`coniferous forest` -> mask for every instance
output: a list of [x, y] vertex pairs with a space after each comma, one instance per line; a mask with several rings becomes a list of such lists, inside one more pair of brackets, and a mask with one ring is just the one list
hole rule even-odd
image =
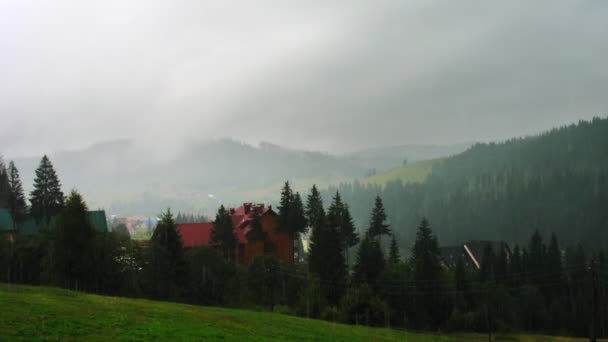
[[[64, 196], [59, 176], [45, 155], [36, 171], [33, 191], [26, 197], [15, 166], [0, 165], [0, 206], [9, 212], [16, 231], [23, 229], [24, 216], [31, 216], [41, 228], [33, 234], [16, 234], [14, 242], [3, 238], [0, 248], [0, 282], [51, 285], [80, 291], [199, 304], [250, 308], [353, 324], [433, 331], [524, 332], [577, 336], [594, 335], [608, 337], [608, 157], [608, 119], [597, 119], [530, 137], [494, 144], [477, 144], [464, 153], [439, 162], [425, 182], [418, 184], [389, 183], [383, 188], [348, 183], [322, 192], [314, 186], [307, 194], [298, 194], [286, 182], [280, 195], [279, 230], [309, 238], [309, 248], [304, 257], [292, 263], [282, 263], [268, 255], [256, 257], [250, 265], [240, 265], [230, 256], [236, 240], [227, 210], [222, 205], [215, 216], [210, 240], [219, 248], [202, 247], [186, 249], [175, 225], [195, 219], [180, 213], [177, 218], [167, 209], [161, 216], [148, 247], [137, 247], [124, 227], [116, 226], [108, 232], [97, 232], [88, 220], [86, 200], [75, 190]], [[472, 239], [507, 241], [511, 253], [486, 245], [478, 268], [459, 258], [453, 266], [443, 260], [439, 247]], [[264, 233], [254, 229], [247, 239], [264, 240]]]
[[608, 245], [608, 118], [598, 118], [549, 131], [537, 136], [513, 139], [501, 143], [477, 144], [465, 152], [436, 162], [426, 182], [405, 184], [399, 181], [390, 182], [385, 186], [363, 185], [359, 182], [341, 184], [322, 193], [327, 201], [337, 190], [351, 207], [357, 227], [363, 227], [368, 218], [366, 213], [378, 194], [384, 199], [389, 221], [402, 245], [410, 246], [415, 238], [415, 227], [423, 216], [433, 221], [438, 236], [444, 244], [460, 243], [466, 240], [477, 239], [505, 240], [511, 243], [524, 243], [533, 231], [538, 230], [546, 236], [554, 233], [561, 239], [597, 248]]

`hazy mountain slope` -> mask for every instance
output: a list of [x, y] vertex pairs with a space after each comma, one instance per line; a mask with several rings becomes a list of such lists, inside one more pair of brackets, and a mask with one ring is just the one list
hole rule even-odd
[[537, 136], [514, 139], [500, 143], [477, 144], [461, 154], [436, 162], [425, 182], [405, 184], [399, 180], [385, 182], [385, 186], [356, 182], [331, 188], [324, 193], [327, 200], [337, 189], [341, 192], [343, 199], [350, 204], [355, 219], [361, 230], [366, 228], [374, 197], [378, 194], [384, 199], [390, 223], [401, 239], [403, 248], [410, 246], [414, 239], [416, 227], [422, 217], [426, 217], [430, 220], [442, 243], [456, 243], [469, 239], [500, 239], [522, 243], [537, 229], [547, 238], [554, 232], [561, 241], [596, 246], [608, 243], [608, 153], [608, 118], [598, 119], [552, 130]]
[[440, 163], [442, 159], [433, 159], [421, 161], [410, 162], [406, 165], [399, 167], [386, 170], [361, 180], [363, 184], [373, 184], [384, 185], [391, 181], [399, 180], [405, 183], [419, 183], [424, 182], [432, 170], [433, 165]]
[[[247, 200], [268, 200], [278, 197], [278, 190], [271, 198], [265, 189], [273, 189], [286, 180], [305, 180], [303, 184], [311, 184], [313, 180], [322, 184], [329, 184], [364, 175], [363, 169], [347, 160], [322, 153], [286, 149], [267, 143], [254, 146], [230, 140], [222, 140], [192, 143], [171, 155], [164, 156], [136, 146], [132, 141], [121, 140], [99, 143], [81, 151], [58, 152], [49, 156], [57, 171], [65, 191], [75, 188], [82, 192], [91, 207], [105, 207], [110, 213], [127, 214], [139, 213], [154, 214], [169, 206], [177, 210], [214, 211], [221, 202], [234, 204]], [[40, 159], [36, 157], [15, 160], [27, 192], [31, 189], [35, 170]]]
[[434, 159], [451, 156], [463, 152], [473, 144], [471, 143], [462, 143], [464, 144], [442, 145], [404, 145], [380, 147], [362, 150], [347, 154], [344, 157], [354, 163], [366, 169], [375, 169], [379, 171], [398, 167], [403, 165], [404, 160], [411, 162]]

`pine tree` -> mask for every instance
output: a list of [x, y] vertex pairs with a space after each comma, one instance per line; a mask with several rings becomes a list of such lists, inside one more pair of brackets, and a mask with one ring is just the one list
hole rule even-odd
[[331, 227], [328, 223], [320, 194], [314, 185], [307, 201], [306, 211], [308, 219], [312, 226], [312, 232], [310, 240], [308, 258], [309, 270], [313, 273], [318, 275], [321, 285], [322, 291], [329, 303], [336, 305], [343, 294], [346, 283], [346, 266], [342, 250], [342, 245], [339, 232], [335, 227]]
[[393, 265], [397, 265], [399, 263], [400, 259], [399, 251], [396, 239], [393, 233], [391, 240], [390, 248], [389, 253], [389, 258], [388, 260], [389, 264]]
[[[307, 221], [305, 216], [302, 201], [298, 192], [294, 194], [290, 187], [289, 182], [285, 182], [283, 189], [282, 188], [280, 203], [278, 207], [279, 213], [279, 223], [278, 230], [287, 233], [290, 237], [290, 241], [295, 241], [299, 236], [299, 234], [305, 233], [307, 229]], [[289, 246], [291, 255], [294, 255], [293, 246], [293, 242]]]
[[348, 250], [359, 242], [359, 238], [352, 219], [348, 205], [342, 202], [339, 192], [337, 192], [328, 210], [327, 219], [330, 226], [336, 228], [339, 232], [343, 250], [348, 264]]
[[187, 265], [185, 261], [182, 240], [177, 230], [176, 224], [169, 208], [167, 211], [161, 215], [160, 219], [156, 226], [151, 240], [152, 258], [151, 266], [152, 276], [152, 285], [154, 288], [154, 295], [159, 298], [170, 299], [178, 299], [185, 286], [187, 273]]
[[441, 281], [441, 268], [439, 247], [437, 239], [430, 227], [428, 220], [424, 218], [418, 228], [412, 254], [411, 262], [413, 269], [413, 277], [417, 294], [414, 309], [417, 310], [416, 322], [419, 327], [433, 327], [437, 325], [440, 317], [442, 317], [439, 312], [440, 308], [439, 302], [441, 298], [436, 284]]
[[53, 239], [51, 251], [52, 255], [49, 259], [52, 263], [52, 274], [55, 279], [55, 282], [63, 286], [74, 289], [89, 289], [92, 287], [93, 273], [96, 267], [92, 263], [92, 251], [94, 242], [95, 232], [88, 218], [87, 207], [81, 195], [73, 190], [67, 198], [66, 205], [60, 212], [52, 228]]
[[221, 205], [217, 212], [216, 217], [213, 223], [211, 234], [211, 242], [219, 245], [222, 247], [224, 258], [234, 259], [233, 251], [235, 250], [238, 241], [234, 231], [232, 221], [230, 215], [223, 205]]
[[9, 164], [8, 172], [9, 188], [9, 201], [8, 206], [14, 221], [17, 226], [26, 218], [27, 213], [27, 209], [25, 197], [22, 185], [17, 168], [16, 167], [12, 160]]
[[389, 227], [385, 222], [387, 218], [383, 205], [382, 200], [378, 195], [375, 200], [375, 205], [372, 212], [370, 222], [369, 232], [370, 237], [374, 238], [378, 238], [384, 235], [388, 235], [392, 233]]
[[354, 268], [353, 280], [359, 285], [363, 284], [376, 285], [379, 276], [385, 268], [386, 262], [384, 254], [378, 241], [370, 237], [370, 235], [366, 233], [358, 248]]
[[313, 235], [314, 233], [314, 229], [323, 226], [327, 223], [325, 222], [326, 218], [322, 200], [321, 196], [316, 186], [314, 184], [308, 197], [306, 207], [305, 213], [309, 224], [313, 229]]
[[34, 180], [34, 190], [30, 193], [31, 213], [34, 218], [39, 222], [43, 222], [48, 225], [51, 219], [63, 206], [64, 202], [64, 198], [59, 180], [55, 171], [46, 154], [41, 160], [40, 164], [36, 171], [36, 176]]
[[481, 283], [493, 283], [495, 280], [495, 265], [496, 263], [495, 259], [495, 255], [491, 245], [487, 243], [484, 248], [480, 268], [479, 275], [479, 279]]
[[293, 229], [291, 220], [292, 216], [294, 195], [292, 190], [288, 181], [286, 181], [281, 192], [280, 202], [278, 206], [278, 222], [279, 220], [278, 230], [284, 232], [289, 232]]
[[8, 208], [9, 206], [10, 189], [8, 173], [2, 157], [0, 155], [0, 208]]
[[250, 217], [249, 225], [250, 229], [246, 234], [246, 237], [250, 243], [264, 242], [266, 237], [266, 233], [264, 233], [260, 215], [257, 209], [253, 207]]

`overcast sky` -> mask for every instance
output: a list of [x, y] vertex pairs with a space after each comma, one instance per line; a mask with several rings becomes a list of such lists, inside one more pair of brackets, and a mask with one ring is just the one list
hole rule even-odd
[[143, 145], [156, 146], [162, 142], [173, 146], [196, 139], [228, 137], [253, 143], [264, 140], [292, 147], [339, 152], [372, 146], [412, 143], [439, 144], [500, 139], [538, 132], [551, 127], [608, 113], [608, 2], [601, 0], [579, 1], [335, 1], [164, 1], [0, 0], [0, 152], [7, 156], [33, 155], [60, 149], [80, 148], [106, 139], [133, 138]]

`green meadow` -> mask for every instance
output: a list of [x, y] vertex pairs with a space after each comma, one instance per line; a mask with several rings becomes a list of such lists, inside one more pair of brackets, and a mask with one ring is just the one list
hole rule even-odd
[[[447, 335], [414, 333], [382, 328], [372, 328], [361, 326], [353, 326], [295, 317], [274, 313], [188, 305], [173, 303], [85, 294], [56, 288], [0, 284], [0, 341], [62, 340], [127, 341], [199, 341], [204, 340], [241, 341], [268, 341], [283, 340], [308, 341], [486, 341], [488, 336], [480, 334], [461, 334]], [[538, 336], [497, 336], [496, 341], [570, 341], [575, 339]]]

